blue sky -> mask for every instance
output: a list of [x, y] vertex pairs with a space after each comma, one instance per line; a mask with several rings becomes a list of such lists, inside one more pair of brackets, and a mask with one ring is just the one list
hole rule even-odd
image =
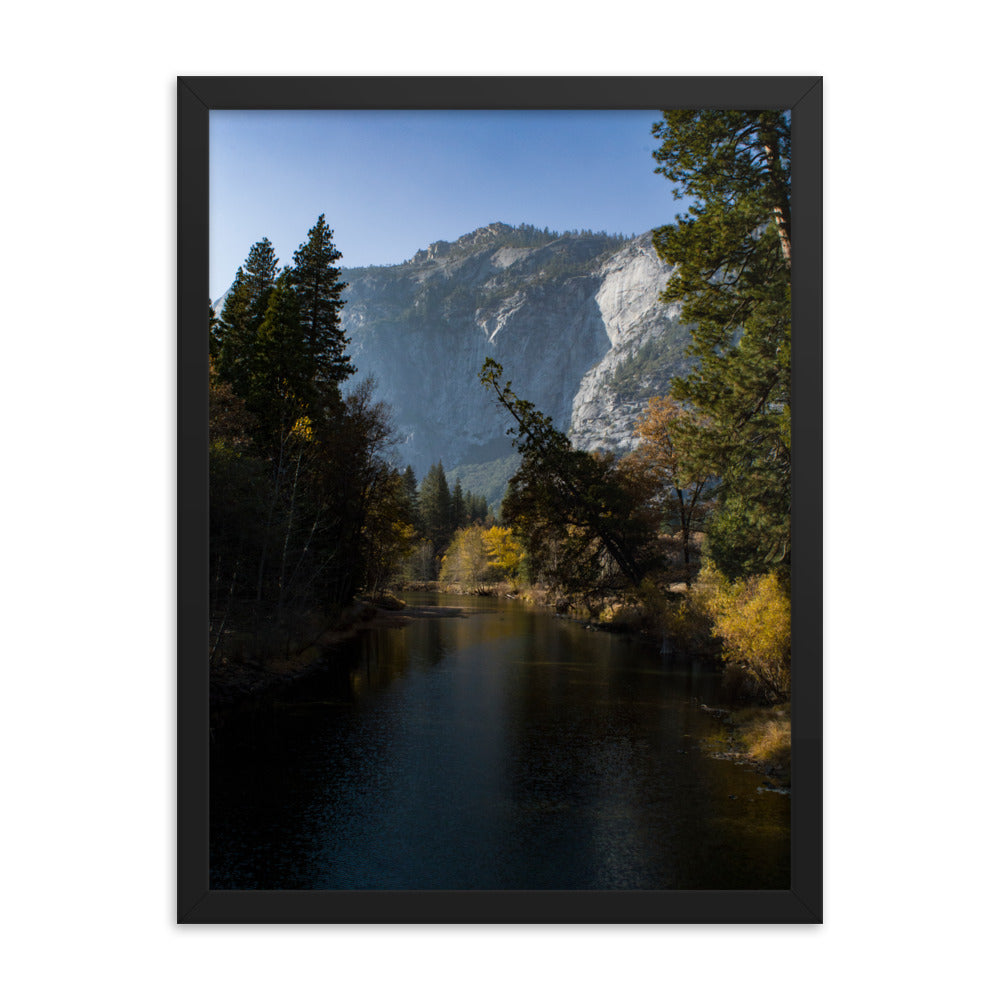
[[267, 235], [282, 262], [287, 264], [320, 213], [325, 213], [344, 267], [399, 263], [438, 239], [452, 240], [490, 222], [526, 223], [555, 230], [588, 229], [636, 234], [673, 220], [677, 210], [668, 180], [654, 173], [652, 126], [659, 116], [656, 111], [212, 111], [210, 117], [210, 290], [214, 299], [224, 292], [253, 243]]

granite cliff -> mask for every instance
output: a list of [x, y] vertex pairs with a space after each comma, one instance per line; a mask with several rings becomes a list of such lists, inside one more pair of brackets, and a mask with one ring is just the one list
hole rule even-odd
[[[652, 248], [651, 233], [629, 238], [585, 231], [559, 234], [530, 227], [493, 223], [451, 242], [437, 241], [399, 265], [344, 269], [346, 307], [342, 315], [358, 380], [372, 375], [377, 383], [376, 395], [390, 404], [400, 435], [399, 460], [422, 477], [432, 463], [442, 459], [451, 481], [458, 474], [465, 488], [484, 495], [496, 506], [519, 461], [505, 430], [511, 424], [478, 381], [478, 372], [487, 356], [500, 362], [516, 393], [550, 416], [578, 447], [622, 452], [634, 447], [633, 426], [649, 397], [668, 393], [671, 377], [687, 369], [687, 334], [677, 321], [678, 306], [666, 306], [658, 299], [671, 273]], [[214, 304], [220, 312], [225, 297]]]
[[358, 377], [375, 376], [378, 396], [390, 403], [401, 434], [400, 459], [421, 475], [438, 459], [462, 477], [463, 485], [496, 501], [517, 461], [505, 430], [509, 423], [478, 382], [478, 372], [487, 355], [499, 361], [518, 395], [533, 402], [581, 447], [624, 451], [633, 446], [632, 428], [648, 397], [668, 392], [670, 378], [685, 368], [686, 334], [676, 321], [676, 307], [667, 307], [658, 299], [670, 273], [652, 247], [649, 233], [630, 239], [590, 233], [557, 234], [495, 222], [453, 242], [436, 242], [399, 265], [344, 270], [347, 305], [343, 316]]

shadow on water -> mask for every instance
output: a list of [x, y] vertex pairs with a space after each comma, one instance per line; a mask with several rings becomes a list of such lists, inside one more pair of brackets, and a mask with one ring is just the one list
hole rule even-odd
[[212, 749], [211, 796], [212, 888], [285, 889], [706, 889], [787, 888], [789, 884], [789, 800], [757, 792], [757, 776], [704, 753], [704, 742], [720, 739], [720, 724], [697, 707], [718, 697], [718, 674], [704, 664], [667, 656], [626, 637], [590, 631], [508, 601], [421, 593], [412, 603], [464, 605], [468, 617], [418, 620], [404, 627], [368, 630], [335, 647], [328, 671], [305, 680], [290, 695], [228, 725]]

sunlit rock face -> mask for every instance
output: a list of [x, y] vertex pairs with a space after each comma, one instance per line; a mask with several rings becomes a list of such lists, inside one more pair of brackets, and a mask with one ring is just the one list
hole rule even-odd
[[378, 397], [390, 403], [400, 433], [399, 458], [421, 475], [440, 458], [447, 469], [510, 456], [511, 445], [505, 431], [510, 421], [479, 382], [478, 373], [487, 356], [499, 361], [516, 394], [534, 403], [581, 447], [623, 450], [633, 446], [632, 425], [649, 396], [666, 392], [670, 377], [682, 368], [684, 335], [676, 322], [676, 314], [658, 300], [670, 273], [652, 248], [649, 233], [627, 241], [593, 234], [555, 236], [496, 223], [450, 242], [437, 242], [400, 265], [347, 270], [344, 321], [358, 378], [374, 376]]
[[668, 394], [670, 378], [686, 368], [683, 350], [688, 338], [677, 322], [679, 305], [665, 305], [659, 297], [671, 273], [652, 247], [649, 233], [630, 242], [601, 266], [599, 287], [595, 296], [610, 344], [603, 357], [584, 374], [574, 398], [569, 430], [574, 445], [589, 450], [599, 449], [620, 452], [634, 448], [633, 427], [650, 396]]

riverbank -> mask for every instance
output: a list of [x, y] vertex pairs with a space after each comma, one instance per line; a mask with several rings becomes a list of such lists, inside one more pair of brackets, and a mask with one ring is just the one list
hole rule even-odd
[[[358, 601], [341, 615], [339, 620], [324, 630], [295, 655], [273, 658], [263, 662], [224, 658], [210, 670], [210, 707], [214, 725], [221, 724], [229, 711], [270, 698], [305, 677], [330, 667], [330, 652], [340, 643], [366, 629], [401, 628], [417, 620], [468, 617], [472, 610], [457, 606], [408, 604], [388, 594], [377, 601]], [[701, 709], [720, 721], [724, 728], [719, 737], [702, 747], [705, 753], [713, 759], [730, 761], [762, 776], [761, 790], [787, 793], [791, 783], [790, 753], [791, 747], [790, 706], [754, 707], [710, 707], [702, 704]], [[556, 619], [567, 621], [587, 630], [625, 633], [646, 645], [663, 645], [661, 632], [644, 627], [641, 619], [616, 615], [612, 621], [574, 616], [579, 609], [551, 602], [541, 590], [517, 590], [506, 584], [491, 585], [488, 593], [477, 592], [473, 595], [518, 600], [546, 609]], [[406, 587], [419, 593], [470, 594], [453, 586], [426, 581], [417, 587]]]
[[701, 710], [720, 720], [725, 727], [724, 747], [706, 746], [706, 752], [713, 759], [730, 761], [750, 769], [763, 776], [760, 790], [788, 794], [791, 787], [791, 731], [790, 704], [768, 707], [754, 707], [731, 710], [702, 705]]
[[[407, 589], [428, 592], [464, 594], [515, 599], [546, 609], [555, 617], [591, 631], [603, 631], [628, 635], [632, 640], [656, 647], [665, 655], [686, 655], [718, 663], [719, 671], [724, 668], [714, 648], [704, 640], [705, 622], [679, 621], [684, 616], [675, 614], [669, 619], [671, 624], [680, 625], [679, 634], [665, 635], [662, 625], [657, 627], [634, 605], [609, 601], [584, 618], [585, 608], [566, 599], [553, 600], [548, 593], [539, 588], [517, 590], [507, 583], [484, 585], [474, 591], [435, 581], [424, 581], [416, 586], [406, 584]], [[790, 705], [746, 707], [745, 699], [751, 696], [734, 674], [726, 688], [733, 703], [728, 707], [701, 706], [702, 710], [722, 722], [725, 727], [718, 740], [702, 748], [710, 758], [728, 761], [762, 775], [760, 790], [788, 794], [791, 786], [791, 736]], [[678, 596], [685, 592], [682, 584], [673, 593]]]
[[409, 606], [393, 597], [385, 597], [376, 602], [359, 601], [343, 612], [338, 619], [317, 635], [295, 654], [263, 660], [223, 657], [210, 667], [209, 686], [210, 712], [215, 716], [239, 705], [277, 692], [314, 672], [328, 667], [325, 657], [337, 645], [365, 629], [388, 627], [397, 628], [416, 620], [434, 618], [465, 617], [468, 611], [459, 607], [429, 606]]

